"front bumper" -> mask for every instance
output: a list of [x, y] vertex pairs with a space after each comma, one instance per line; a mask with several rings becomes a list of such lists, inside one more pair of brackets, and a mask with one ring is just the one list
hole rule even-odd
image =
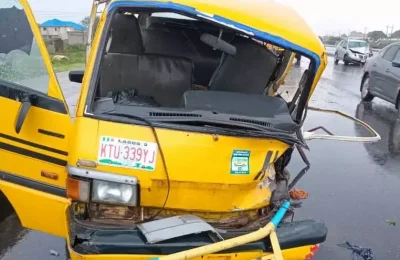
[[[128, 229], [126, 228], [95, 227], [79, 221], [72, 219], [70, 226], [70, 244], [71, 259], [94, 259], [98, 258], [105, 259], [147, 259], [155, 256], [171, 254], [199, 247], [213, 243], [212, 239], [206, 234], [195, 234], [166, 241], [154, 244], [149, 244], [139, 230], [135, 228]], [[310, 246], [324, 242], [327, 235], [327, 229], [325, 225], [322, 221], [308, 220], [281, 224], [276, 230], [281, 248], [286, 259], [304, 259], [306, 255], [310, 253]], [[220, 252], [212, 256], [222, 256], [237, 255], [234, 259], [253, 259], [272, 252], [270, 240], [267, 236], [265, 239]], [[226, 239], [246, 234], [246, 232], [220, 232], [221, 236]]]
[[366, 62], [368, 58], [368, 54], [355, 54], [355, 56], [353, 55], [349, 55], [348, 57], [348, 61], [352, 63], [362, 63], [362, 64], [366, 63]]

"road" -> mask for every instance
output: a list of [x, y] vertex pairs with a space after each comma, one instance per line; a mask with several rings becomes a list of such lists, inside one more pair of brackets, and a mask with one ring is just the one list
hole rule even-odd
[[[311, 168], [295, 187], [309, 191], [309, 197], [296, 212], [295, 220], [313, 218], [324, 220], [329, 230], [327, 241], [322, 245], [315, 259], [320, 260], [339, 260], [351, 259], [351, 252], [336, 245], [340, 243], [349, 242], [357, 245], [371, 248], [376, 259], [383, 260], [400, 259], [400, 227], [388, 225], [387, 220], [400, 222], [400, 159], [399, 155], [400, 127], [394, 106], [379, 100], [374, 100], [371, 106], [364, 106], [360, 103], [359, 92], [361, 73], [361, 67], [355, 66], [334, 65], [331, 57], [329, 57], [329, 64], [311, 100], [311, 106], [337, 109], [359, 117], [374, 127], [383, 138], [378, 144], [363, 144], [314, 140], [309, 142], [310, 150], [307, 155], [312, 165]], [[64, 259], [63, 240], [42, 233], [24, 230], [20, 227], [15, 215], [0, 223], [0, 260]], [[336, 134], [357, 135], [367, 134], [351, 121], [334, 116], [310, 111], [305, 124], [305, 128], [323, 125]], [[80, 87], [75, 84], [68, 84], [66, 74], [60, 74], [59, 79], [72, 110]], [[289, 169], [293, 175], [305, 166], [297, 154], [292, 159]], [[294, 68], [286, 81], [289, 86], [294, 79], [298, 79], [305, 68], [304, 60], [302, 66]], [[50, 248], [60, 252], [60, 257], [49, 256]]]

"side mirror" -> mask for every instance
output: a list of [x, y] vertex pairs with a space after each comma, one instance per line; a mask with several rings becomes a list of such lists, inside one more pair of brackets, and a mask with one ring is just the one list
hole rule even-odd
[[396, 68], [400, 68], [400, 60], [397, 60], [392, 62], [392, 66]]
[[78, 83], [82, 83], [84, 74], [84, 70], [74, 70], [69, 72], [69, 80], [72, 82]]

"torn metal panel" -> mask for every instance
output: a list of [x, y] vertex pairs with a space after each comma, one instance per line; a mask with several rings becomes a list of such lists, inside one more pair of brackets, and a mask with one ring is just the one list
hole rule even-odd
[[192, 234], [196, 234], [204, 232], [211, 232], [215, 234], [222, 240], [222, 238], [214, 228], [209, 224], [200, 218], [196, 216], [192, 215], [183, 215], [149, 222], [141, 224], [137, 226], [139, 230], [143, 233], [149, 243], [151, 244], [167, 240]]

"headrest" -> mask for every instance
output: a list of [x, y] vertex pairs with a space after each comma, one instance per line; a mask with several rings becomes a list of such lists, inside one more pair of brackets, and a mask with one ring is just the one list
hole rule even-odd
[[113, 21], [112, 26], [112, 31], [111, 35], [112, 37], [110, 47], [108, 51], [112, 53], [131, 54], [143, 54], [144, 50], [143, 42], [138, 20], [134, 15], [126, 15], [121, 13], [117, 13]]

